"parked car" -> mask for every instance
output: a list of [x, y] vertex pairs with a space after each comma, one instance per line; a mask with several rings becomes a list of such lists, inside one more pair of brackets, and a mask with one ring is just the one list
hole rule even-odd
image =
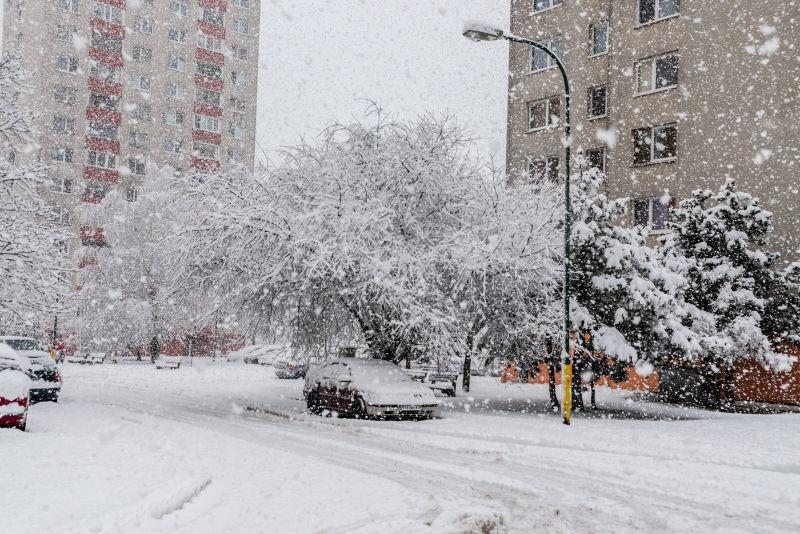
[[24, 361], [29, 370], [28, 375], [32, 381], [29, 398], [32, 403], [43, 401], [58, 402], [62, 384], [62, 377], [60, 369], [49, 353], [45, 351], [39, 342], [32, 338], [12, 336], [0, 336], [0, 343], [4, 343], [14, 350]]
[[306, 363], [298, 358], [288, 357], [283, 357], [273, 362], [276, 376], [280, 379], [290, 379], [305, 378], [308, 367]]
[[384, 418], [389, 417], [431, 418], [438, 403], [431, 389], [414, 381], [399, 367], [393, 363], [375, 359], [345, 358], [338, 358], [320, 366], [312, 367], [307, 373], [303, 392], [310, 412], [319, 413], [326, 409], [362, 418], [373, 416]]
[[180, 368], [183, 358], [182, 356], [175, 356], [163, 354], [159, 354], [159, 355], [155, 360], [155, 369], [176, 369]]
[[451, 397], [456, 397], [456, 386], [459, 372], [438, 370], [435, 366], [423, 366], [425, 367], [414, 369], [406, 369], [405, 371], [409, 376], [413, 380], [424, 384], [431, 389], [440, 391]]
[[25, 362], [11, 347], [4, 343], [0, 343], [0, 428], [17, 428], [23, 431], [26, 429], [29, 400], [30, 379], [24, 367]]

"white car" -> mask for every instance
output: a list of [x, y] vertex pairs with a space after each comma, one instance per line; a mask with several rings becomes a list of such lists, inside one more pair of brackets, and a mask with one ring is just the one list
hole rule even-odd
[[159, 354], [155, 361], [155, 369], [176, 369], [180, 368], [183, 358], [182, 356], [174, 356], [163, 354]]
[[25, 361], [10, 347], [4, 343], [0, 343], [0, 428], [17, 428], [24, 431], [26, 427], [29, 403], [29, 392], [31, 382], [24, 367]]
[[376, 359], [365, 359], [349, 357], [336, 359], [310, 369], [307, 373], [303, 392], [310, 412], [319, 413], [325, 409], [362, 418], [372, 416], [384, 418], [397, 417], [431, 418], [438, 403], [432, 390], [424, 385], [414, 381], [396, 364]]
[[28, 374], [32, 381], [30, 392], [30, 402], [47, 401], [58, 402], [62, 384], [62, 376], [59, 368], [49, 353], [45, 351], [39, 342], [32, 338], [13, 336], [0, 336], [0, 343], [6, 344], [22, 358], [26, 360], [26, 364], [30, 370]]

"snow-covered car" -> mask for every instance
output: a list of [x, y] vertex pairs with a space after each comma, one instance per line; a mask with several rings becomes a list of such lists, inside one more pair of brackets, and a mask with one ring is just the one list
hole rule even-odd
[[155, 360], [155, 369], [176, 369], [180, 368], [183, 358], [182, 356], [175, 356], [163, 354], [159, 354], [159, 355]]
[[0, 336], [0, 342], [5, 344], [15, 351], [17, 355], [25, 361], [23, 366], [28, 368], [28, 375], [32, 381], [29, 396], [31, 402], [47, 401], [58, 402], [62, 384], [62, 377], [60, 369], [49, 353], [44, 350], [39, 342], [32, 338], [12, 336]]
[[304, 378], [306, 375], [308, 367], [306, 363], [298, 359], [288, 357], [286, 358], [281, 358], [273, 362], [276, 376], [280, 379], [291, 379]]
[[4, 343], [0, 343], [0, 428], [17, 428], [24, 431], [26, 427], [29, 402], [29, 391], [31, 382], [24, 367], [25, 362], [11, 347]]
[[361, 418], [372, 416], [384, 418], [389, 417], [431, 418], [438, 403], [431, 389], [413, 380], [399, 367], [393, 363], [375, 359], [347, 358], [338, 358], [322, 365], [313, 367], [307, 373], [303, 392], [309, 412], [318, 413], [325, 409]]

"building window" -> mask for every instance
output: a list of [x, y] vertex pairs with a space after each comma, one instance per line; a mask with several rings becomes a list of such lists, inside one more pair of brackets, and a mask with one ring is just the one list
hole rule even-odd
[[125, 200], [129, 202], [135, 202], [138, 200], [139, 194], [138, 189], [134, 187], [130, 186], [132, 187], [128, 187], [125, 191]]
[[673, 16], [679, 14], [679, 0], [638, 0], [638, 20], [639, 24], [645, 24]]
[[560, 97], [556, 96], [545, 99], [530, 102], [528, 105], [529, 109], [529, 131], [532, 131], [555, 126], [560, 122], [560, 106], [561, 104]]
[[135, 46], [132, 51], [132, 56], [135, 61], [143, 63], [151, 63], [153, 53], [151, 48], [144, 47], [140, 46]]
[[173, 14], [178, 16], [185, 17], [188, 15], [188, 3], [184, 0], [170, 0], [169, 7], [169, 11]]
[[196, 90], [196, 101], [201, 103], [215, 106], [219, 106], [221, 102], [221, 93], [198, 88]]
[[186, 68], [186, 61], [184, 57], [176, 55], [170, 55], [168, 58], [168, 69], [179, 72], [185, 72]]
[[76, 99], [76, 89], [68, 87], [62, 86], [56, 86], [54, 89], [54, 100], [59, 103], [70, 106], [75, 104]]
[[194, 114], [194, 129], [215, 133], [220, 133], [220, 122], [218, 118], [213, 117], [199, 114]]
[[146, 165], [144, 161], [137, 158], [128, 158], [128, 168], [132, 174], [142, 176], [146, 176]]
[[83, 194], [83, 197], [85, 200], [92, 199], [102, 200], [108, 193], [110, 189], [108, 185], [97, 183], [90, 183], [92, 182], [86, 184]]
[[183, 43], [187, 41], [188, 32], [184, 29], [168, 28], [168, 39], [175, 42]]
[[143, 132], [134, 131], [130, 131], [128, 135], [128, 145], [135, 148], [146, 148], [149, 144], [149, 135]]
[[606, 116], [607, 112], [607, 89], [605, 85], [590, 87], [588, 91], [588, 118], [597, 118]]
[[196, 64], [196, 73], [206, 77], [215, 78], [213, 79], [221, 80], [223, 79], [222, 74], [222, 69], [219, 65], [198, 61]]
[[220, 52], [222, 48], [222, 43], [220, 39], [207, 35], [200, 33], [197, 36], [197, 46], [200, 48], [216, 52]]
[[636, 66], [637, 84], [637, 94], [644, 94], [655, 91], [664, 90], [676, 87], [678, 84], [678, 76], [679, 56], [673, 53], [663, 55], [638, 61]]
[[606, 174], [606, 148], [587, 149], [586, 155], [588, 162], [588, 167], [597, 169]]
[[134, 31], [145, 34], [152, 34], [153, 30], [153, 24], [152, 20], [140, 17], [136, 17], [134, 24]]
[[78, 58], [71, 56], [62, 54], [55, 57], [55, 69], [64, 72], [72, 73], [77, 72], [78, 68]]
[[231, 49], [233, 57], [240, 60], [247, 60], [249, 56], [249, 52], [248, 48], [243, 46], [234, 44]]
[[71, 214], [69, 208], [58, 208], [52, 212], [52, 218], [54, 223], [66, 225], [70, 223], [71, 219]]
[[136, 75], [132, 75], [130, 79], [131, 85], [136, 89], [142, 90], [149, 91], [151, 87], [151, 80], [149, 76]]
[[249, 8], [251, 4], [251, 0], [232, 0], [232, 4], [235, 6], [242, 8]]
[[658, 198], [651, 198], [649, 199], [639, 199], [634, 201], [634, 225], [653, 230], [665, 230], [670, 219], [670, 206]]
[[138, 103], [134, 103], [132, 106], [131, 112], [130, 114], [132, 118], [142, 121], [150, 121], [152, 116], [152, 110], [151, 105], [147, 104]]
[[554, 183], [558, 181], [559, 177], [559, 157], [550, 157], [543, 159], [529, 160], [528, 175], [530, 182], [540, 184], [546, 181]]
[[67, 194], [72, 193], [73, 187], [73, 183], [72, 179], [66, 177], [60, 176], [54, 176], [50, 177], [51, 183], [50, 189], [52, 192], [61, 193]]
[[101, 63], [96, 63], [92, 65], [90, 72], [90, 77], [104, 81], [119, 83], [121, 79], [121, 69]]
[[165, 95], [170, 98], [183, 99], [186, 95], [186, 90], [184, 86], [172, 81], [168, 81], [165, 90]]
[[211, 8], [203, 8], [202, 21], [218, 26], [224, 26], [224, 13]]
[[166, 125], [173, 126], [180, 126], [184, 124], [184, 116], [183, 112], [177, 111], [165, 111], [164, 114], [164, 121]]
[[242, 112], [246, 110], [246, 99], [239, 97], [230, 97], [230, 106], [234, 111], [238, 111]]
[[118, 110], [119, 102], [119, 97], [97, 93], [90, 93], [89, 102], [89, 107], [93, 108], [97, 108], [105, 110]]
[[69, 25], [61, 24], [57, 24], [55, 31], [55, 38], [58, 42], [71, 44], [74, 34], [78, 33], [77, 27]]
[[247, 35], [249, 32], [249, 25], [247, 21], [238, 19], [233, 20], [233, 30], [238, 33]]
[[182, 141], [178, 140], [170, 139], [169, 138], [164, 140], [163, 147], [163, 151], [176, 154], [182, 154]]
[[[535, 47], [531, 47], [532, 53], [532, 63], [531, 72], [541, 71], [556, 66], [556, 64], [552, 57], [542, 50]], [[562, 36], [555, 36], [542, 43], [547, 47], [560, 59], [562, 55], [561, 45], [562, 41]]]
[[93, 4], [92, 13], [93, 17], [97, 18], [110, 23], [121, 25], [123, 20], [123, 14], [122, 10], [114, 6], [104, 3], [96, 2]]
[[193, 145], [193, 154], [194, 156], [206, 159], [218, 159], [218, 146], [209, 144], [195, 142]]
[[231, 71], [231, 81], [233, 85], [239, 87], [243, 87], [247, 86], [248, 78], [246, 72], [242, 71]]
[[79, 0], [58, 0], [58, 7], [62, 10], [77, 14], [79, 12], [80, 4]]
[[51, 131], [58, 134], [66, 134], [70, 135], [74, 134], [75, 128], [75, 119], [70, 117], [58, 116], [54, 116], [51, 125]]
[[87, 152], [87, 164], [91, 166], [112, 170], [116, 170], [116, 155], [111, 153], [106, 153], [91, 150]]
[[590, 55], [595, 56], [604, 54], [608, 52], [609, 42], [609, 25], [607, 20], [593, 24], [591, 27], [591, 46]]
[[90, 136], [104, 139], [113, 140], [117, 139], [119, 127], [117, 125], [104, 123], [96, 121], [89, 121], [87, 129]]
[[245, 131], [244, 124], [244, 115], [241, 113], [232, 113], [230, 121], [228, 125], [228, 134], [232, 137], [240, 140], [244, 138]]
[[59, 162], [72, 163], [74, 158], [74, 151], [72, 148], [68, 148], [55, 146], [51, 148], [51, 160]]
[[232, 149], [228, 149], [226, 155], [229, 162], [235, 163], [239, 163], [243, 162], [245, 157], [243, 152], [238, 150]]
[[536, 13], [558, 6], [562, 4], [562, 0], [533, 0], [533, 9], [534, 13]]
[[123, 44], [121, 39], [111, 36], [106, 35], [98, 31], [92, 30], [91, 37], [91, 45], [92, 47], [116, 54], [121, 54], [122, 52]]
[[677, 141], [677, 129], [675, 124], [669, 124], [660, 126], [639, 128], [632, 131], [634, 146], [634, 164], [639, 165], [671, 161], [676, 157]]

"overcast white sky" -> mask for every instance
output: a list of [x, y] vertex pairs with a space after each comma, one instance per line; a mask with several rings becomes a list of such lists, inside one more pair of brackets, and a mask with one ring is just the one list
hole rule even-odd
[[509, 17], [509, 0], [262, 0], [262, 12], [257, 141], [268, 152], [296, 143], [304, 135], [309, 142], [329, 123], [363, 115], [366, 104], [362, 99], [376, 100], [383, 108], [401, 117], [413, 116], [426, 111], [452, 114], [477, 137], [483, 155], [497, 154], [503, 163], [505, 147], [507, 72], [507, 43], [473, 43], [460, 36], [465, 20], [480, 20], [507, 27]]
[[363, 115], [366, 104], [358, 99], [374, 99], [385, 109], [404, 118], [426, 111], [449, 112], [480, 138], [482, 153], [497, 153], [503, 162], [505, 143], [508, 45], [504, 43], [472, 43], [461, 36], [464, 20], [488, 21], [506, 28], [509, 17], [509, 0], [262, 0], [261, 50], [259, 88], [258, 142], [267, 152], [296, 143], [301, 135], [311, 141], [329, 122]]

